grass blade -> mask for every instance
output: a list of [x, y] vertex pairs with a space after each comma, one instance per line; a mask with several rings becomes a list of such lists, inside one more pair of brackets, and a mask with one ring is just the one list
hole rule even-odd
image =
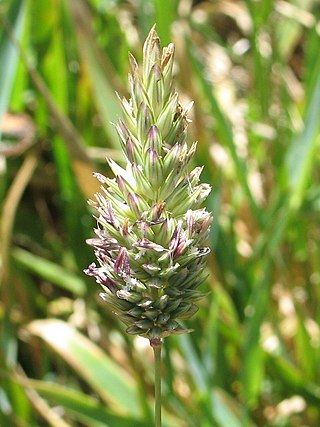
[[[7, 32], [4, 31], [0, 40], [0, 63], [1, 67], [0, 78], [0, 125], [4, 114], [7, 110], [18, 62], [18, 54]], [[16, 0], [11, 2], [10, 9], [8, 13], [8, 21], [11, 22], [12, 30], [17, 40], [19, 40], [23, 31], [26, 14], [26, 3], [22, 0]], [[0, 7], [0, 23], [5, 19], [2, 15], [4, 13], [2, 4]], [[0, 141], [1, 139], [1, 125], [0, 127]]]
[[288, 176], [289, 190], [291, 194], [289, 201], [289, 205], [290, 211], [296, 211], [300, 206], [302, 202], [306, 188], [308, 184], [313, 167], [317, 157], [315, 155], [319, 140], [320, 124], [319, 118], [320, 98], [320, 74], [318, 74], [318, 78], [313, 91], [306, 113], [304, 121], [305, 125], [302, 133], [295, 138], [287, 154], [285, 168]]
[[260, 337], [260, 330], [263, 319], [267, 310], [269, 297], [270, 288], [269, 284], [270, 276], [269, 278], [270, 261], [265, 263], [263, 268], [264, 274], [260, 281], [253, 292], [246, 310], [252, 310], [252, 314], [248, 315], [245, 323], [246, 329], [246, 336], [244, 341], [242, 370], [241, 373], [242, 389], [244, 399], [248, 406], [254, 407], [257, 401], [259, 395], [263, 377], [264, 365], [264, 353], [259, 343]]
[[132, 381], [128, 374], [124, 371], [98, 347], [87, 338], [78, 332], [65, 322], [51, 319], [45, 320], [36, 320], [32, 322], [27, 326], [27, 330], [32, 334], [40, 337], [50, 345], [71, 367], [76, 370], [83, 380], [84, 380], [107, 402], [123, 414], [134, 416], [140, 416], [138, 400]]
[[[139, 427], [146, 427], [149, 425], [142, 422], [137, 419], [129, 418], [115, 414], [114, 412], [109, 410], [96, 399], [79, 391], [61, 386], [54, 383], [32, 380], [27, 381], [28, 386], [33, 388], [43, 397], [56, 405], [62, 406], [68, 415], [71, 415], [74, 419], [87, 425], [98, 427], [110, 427], [114, 426], [121, 427], [132, 427], [132, 425]], [[26, 380], [21, 379], [22, 385]]]
[[102, 122], [109, 139], [110, 145], [116, 148], [120, 148], [119, 139], [113, 123], [121, 113], [121, 109], [115, 91], [122, 93], [126, 92], [115, 76], [116, 74], [107, 58], [98, 47], [94, 39], [94, 35], [90, 26], [90, 11], [83, 0], [72, 1], [70, 3], [70, 8], [79, 42], [79, 49], [87, 68], [89, 74], [95, 100], [101, 116]]
[[71, 292], [75, 295], [81, 296], [85, 294], [86, 290], [86, 286], [84, 280], [77, 276], [67, 271], [62, 267], [54, 263], [20, 248], [15, 248], [12, 252], [13, 259], [22, 267], [28, 271], [36, 274], [40, 277], [62, 288]]
[[248, 184], [247, 175], [247, 169], [243, 161], [238, 156], [236, 147], [233, 140], [232, 129], [231, 125], [228, 121], [221, 109], [213, 91], [211, 84], [206, 80], [204, 68], [200, 61], [195, 54], [194, 48], [191, 50], [192, 41], [186, 38], [186, 43], [188, 52], [195, 75], [199, 82], [202, 90], [203, 95], [208, 101], [212, 115], [216, 121], [216, 131], [222, 143], [228, 147], [232, 159], [237, 173], [237, 175], [244, 193], [247, 197], [253, 214], [257, 222], [261, 224], [262, 220], [261, 212], [254, 199]]

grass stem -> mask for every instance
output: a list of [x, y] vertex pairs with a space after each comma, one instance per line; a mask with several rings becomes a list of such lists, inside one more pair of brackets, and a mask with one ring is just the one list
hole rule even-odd
[[162, 344], [155, 346], [153, 346], [154, 356], [155, 378], [155, 427], [161, 427], [161, 354]]

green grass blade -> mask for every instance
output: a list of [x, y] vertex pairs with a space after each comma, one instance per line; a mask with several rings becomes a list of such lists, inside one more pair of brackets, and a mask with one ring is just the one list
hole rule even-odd
[[294, 140], [287, 154], [285, 166], [288, 178], [289, 188], [291, 195], [289, 202], [290, 211], [296, 211], [300, 206], [303, 200], [306, 188], [309, 182], [310, 176], [313, 169], [313, 166], [317, 158], [316, 151], [319, 141], [320, 123], [319, 119], [320, 99], [320, 74], [318, 74], [318, 78], [314, 88], [310, 102], [306, 112], [304, 129]]
[[74, 1], [70, 2], [70, 10], [74, 22], [76, 34], [78, 38], [79, 49], [87, 68], [87, 71], [89, 76], [94, 98], [99, 112], [101, 116], [102, 123], [108, 137], [111, 145], [116, 148], [120, 148], [119, 138], [113, 124], [121, 113], [121, 109], [115, 91], [119, 91], [122, 96], [125, 90], [119, 84], [116, 73], [108, 59], [99, 48], [94, 38], [95, 37], [90, 26], [90, 11], [82, 0], [80, 1]]
[[40, 337], [50, 345], [72, 368], [76, 370], [80, 377], [90, 385], [94, 391], [98, 393], [102, 398], [121, 413], [136, 417], [140, 415], [138, 400], [137, 395], [132, 380], [128, 374], [122, 369], [98, 347], [92, 342], [69, 325], [62, 321], [50, 319], [46, 320], [36, 320], [29, 324], [27, 328], [29, 332]]
[[[3, 115], [7, 110], [18, 62], [18, 53], [15, 47], [12, 43], [9, 33], [5, 30], [0, 39], [0, 115], [0, 125], [2, 120]], [[22, 34], [26, 15], [26, 2], [22, 0], [16, 0], [11, 2], [10, 8], [8, 12], [8, 22], [15, 37], [19, 40]], [[5, 13], [1, 4], [0, 7], [0, 22], [2, 26], [5, 19], [2, 15]], [[0, 141], [1, 139], [1, 126], [0, 128]]]
[[311, 383], [306, 380], [302, 371], [301, 371], [291, 362], [282, 357], [274, 355], [269, 355], [269, 365], [272, 369], [274, 374], [279, 382], [279, 379], [285, 386], [287, 390], [287, 394], [291, 395], [295, 393], [299, 394], [305, 398], [309, 405], [313, 405], [317, 409], [319, 409], [320, 401], [320, 388], [318, 384]]
[[15, 262], [26, 270], [35, 274], [51, 283], [71, 292], [76, 295], [81, 296], [85, 294], [86, 290], [86, 286], [84, 280], [78, 276], [67, 271], [62, 267], [52, 262], [23, 249], [17, 248], [12, 250], [12, 256]]
[[155, 0], [154, 2], [155, 12], [154, 21], [157, 27], [157, 32], [160, 38], [163, 46], [168, 45], [172, 41], [171, 34], [171, 27], [176, 17], [178, 4], [177, 0], [164, 1], [162, 0]]
[[197, 57], [194, 48], [191, 48], [192, 44], [191, 40], [187, 38], [186, 41], [187, 50], [192, 64], [194, 74], [199, 82], [203, 95], [207, 100], [209, 104], [211, 113], [216, 122], [216, 132], [221, 141], [229, 150], [240, 184], [245, 195], [247, 196], [250, 207], [253, 214], [258, 223], [262, 224], [262, 215], [250, 190], [247, 178], [247, 169], [243, 161], [238, 156], [236, 147], [234, 143], [232, 132], [232, 127], [225, 115], [222, 111], [216, 98], [211, 84], [206, 80], [204, 68], [200, 61]]
[[240, 415], [240, 408], [236, 404], [236, 402], [232, 399], [226, 393], [219, 389], [215, 388], [213, 391], [211, 400], [212, 404], [212, 409], [216, 422], [219, 427], [226, 427], [224, 426], [233, 427], [249, 427], [252, 423], [243, 420]]
[[188, 368], [191, 374], [199, 392], [205, 394], [206, 390], [207, 382], [205, 373], [203, 365], [200, 362], [200, 360], [192, 344], [191, 338], [189, 334], [185, 334], [180, 336], [179, 337], [179, 343], [183, 351], [184, 356], [187, 362]]
[[43, 397], [56, 405], [62, 406], [68, 415], [71, 415], [75, 420], [86, 424], [87, 425], [98, 427], [111, 427], [115, 426], [120, 427], [132, 427], [133, 425], [137, 427], [147, 427], [149, 425], [137, 419], [120, 416], [109, 410], [96, 399], [79, 391], [61, 386], [54, 383], [33, 380], [29, 380], [27, 384], [33, 388]]
[[[0, 347], [0, 426], [7, 426], [15, 425], [12, 420], [22, 419], [27, 425], [31, 425], [32, 411], [29, 401], [26, 396], [23, 387], [14, 380], [13, 375], [14, 372], [13, 367], [18, 362], [15, 360], [8, 360], [8, 358], [4, 351]], [[1, 418], [1, 411], [3, 411], [3, 418]]]
[[317, 350], [316, 346], [312, 342], [312, 337], [308, 331], [306, 327], [307, 322], [312, 319], [306, 319], [304, 314], [299, 306], [296, 307], [297, 315], [297, 323], [296, 344], [295, 348], [301, 371], [304, 373], [304, 378], [309, 381], [313, 381], [317, 376]]
[[242, 390], [244, 399], [248, 406], [255, 407], [260, 391], [263, 378], [264, 366], [264, 353], [259, 343], [260, 339], [260, 329], [268, 307], [270, 288], [269, 284], [270, 280], [269, 272], [270, 268], [270, 261], [266, 261], [262, 267], [264, 274], [254, 290], [246, 310], [251, 310], [245, 322], [246, 334], [244, 341], [241, 374]]

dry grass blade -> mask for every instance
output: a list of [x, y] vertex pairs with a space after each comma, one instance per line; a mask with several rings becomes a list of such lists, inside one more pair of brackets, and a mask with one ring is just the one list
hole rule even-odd
[[4, 293], [3, 297], [5, 302], [7, 300], [6, 291], [6, 285], [9, 274], [9, 266], [8, 261], [10, 244], [16, 211], [24, 191], [28, 184], [34, 172], [37, 165], [37, 151], [32, 149], [26, 157], [15, 178], [9, 190], [3, 205], [0, 231], [2, 264], [2, 279], [4, 286]]
[[20, 373], [15, 373], [15, 378], [24, 388], [27, 396], [36, 412], [38, 412], [41, 417], [48, 422], [49, 425], [53, 427], [70, 427], [70, 424], [64, 421], [62, 417], [48, 405], [45, 399], [43, 399], [33, 387], [28, 379], [20, 368]]

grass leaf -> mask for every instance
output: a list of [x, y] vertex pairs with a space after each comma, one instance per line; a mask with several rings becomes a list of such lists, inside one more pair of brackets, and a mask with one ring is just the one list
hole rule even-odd
[[77, 371], [81, 378], [89, 384], [103, 399], [107, 403], [114, 406], [121, 413], [133, 416], [138, 416], [140, 412], [137, 397], [132, 380], [128, 374], [122, 369], [99, 348], [92, 342], [65, 322], [48, 318], [47, 320], [37, 320], [30, 323], [27, 327], [29, 332], [40, 337], [50, 345], [71, 367]]

